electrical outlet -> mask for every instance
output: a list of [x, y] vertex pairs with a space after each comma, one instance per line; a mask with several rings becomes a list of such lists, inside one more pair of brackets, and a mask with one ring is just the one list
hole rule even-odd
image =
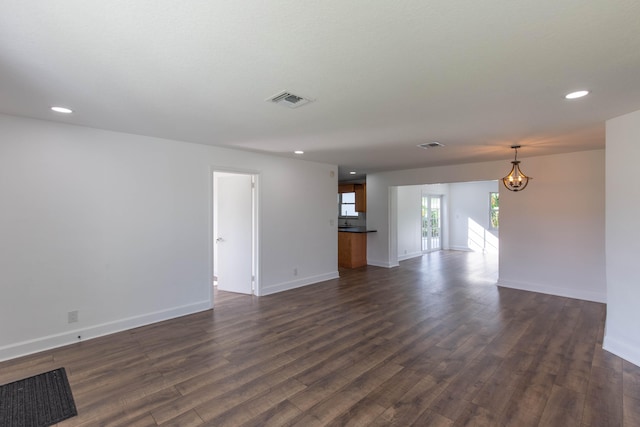
[[298, 275], [298, 270], [299, 269], [295, 268], [293, 270], [293, 275], [296, 276]]
[[330, 221], [329, 219], [329, 224], [332, 228], [334, 225], [334, 220], [332, 219]]
[[78, 314], [79, 316], [78, 310], [76, 310], [68, 312], [68, 323], [74, 323], [78, 322]]

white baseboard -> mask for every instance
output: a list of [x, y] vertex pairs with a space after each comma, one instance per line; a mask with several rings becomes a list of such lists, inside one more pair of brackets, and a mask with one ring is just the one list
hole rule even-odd
[[379, 267], [388, 268], [398, 267], [399, 263], [397, 262], [393, 263], [386, 261], [379, 261], [375, 260], [367, 259], [367, 264], [370, 265]]
[[472, 252], [474, 251], [467, 246], [450, 246], [449, 249], [450, 250], [459, 251]]
[[75, 343], [79, 341], [77, 336], [81, 336], [83, 341], [159, 322], [207, 310], [211, 308], [211, 301], [208, 300], [195, 303], [146, 314], [140, 315], [65, 332], [44, 337], [25, 341], [18, 343], [0, 347], [0, 361], [7, 360], [55, 348]]
[[337, 271], [323, 274], [299, 279], [293, 281], [285, 282], [269, 286], [263, 287], [260, 290], [259, 296], [264, 296], [297, 288], [325, 281], [339, 278], [339, 273]]
[[500, 279], [498, 279], [497, 285], [501, 287], [516, 289], [547, 294], [595, 302], [602, 303], [606, 303], [606, 292], [596, 292], [570, 288], [565, 288], [553, 286], [513, 281], [507, 281]]
[[602, 348], [622, 358], [635, 365], [640, 367], [640, 348], [637, 346], [628, 343], [616, 338], [609, 335], [605, 335]]
[[414, 252], [398, 256], [398, 261], [402, 261], [413, 258], [420, 257], [424, 254], [420, 251], [421, 252]]

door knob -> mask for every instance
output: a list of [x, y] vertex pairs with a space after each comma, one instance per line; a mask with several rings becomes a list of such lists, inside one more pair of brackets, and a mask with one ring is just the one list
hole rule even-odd
[[224, 240], [223, 238], [219, 237], [216, 239], [216, 243], [223, 242]]

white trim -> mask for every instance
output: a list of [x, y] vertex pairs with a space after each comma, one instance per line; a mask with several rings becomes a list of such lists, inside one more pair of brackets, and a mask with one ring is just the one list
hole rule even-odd
[[640, 348], [629, 344], [615, 337], [609, 335], [605, 335], [603, 343], [603, 349], [608, 351], [630, 362], [637, 366], [640, 366]]
[[398, 186], [389, 186], [388, 189], [388, 253], [388, 262], [381, 266], [385, 267], [388, 265], [390, 267], [399, 266], [398, 259], [398, 223], [397, 219], [398, 203]]
[[400, 263], [396, 262], [395, 263], [384, 261], [380, 261], [372, 260], [368, 259], [366, 264], [379, 267], [388, 268], [398, 267]]
[[413, 258], [420, 257], [423, 255], [423, 252], [411, 252], [411, 253], [400, 255], [398, 257], [398, 261], [402, 261]]
[[[245, 169], [222, 166], [210, 165], [209, 182], [209, 234], [210, 238], [209, 245], [209, 267], [211, 280], [213, 280], [215, 249], [214, 237], [213, 233], [214, 229], [214, 205], [215, 201], [214, 188], [215, 173], [226, 173], [233, 174], [248, 175], [252, 177], [252, 220], [253, 224], [252, 243], [252, 291], [254, 295], [260, 295], [261, 281], [261, 241], [260, 237], [261, 231], [261, 192], [260, 188], [261, 172], [253, 169]], [[213, 287], [209, 286], [210, 291], [211, 307], [215, 306]]]
[[570, 288], [565, 288], [540, 284], [511, 281], [507, 281], [499, 279], [497, 285], [501, 287], [516, 289], [547, 294], [552, 295], [577, 299], [601, 303], [606, 303], [606, 293], [602, 292], [596, 292]]
[[473, 250], [467, 246], [451, 246], [449, 250], [459, 251], [472, 252], [473, 252]]
[[[440, 200], [439, 215], [440, 219], [439, 236], [439, 247], [424, 249], [423, 246], [426, 239], [428, 243], [427, 246], [430, 246], [431, 242], [431, 238], [425, 238], [421, 236], [420, 241], [420, 245], [424, 254], [438, 251], [444, 249], [445, 219], [445, 213], [444, 206], [445, 202], [443, 194], [434, 194], [429, 192], [423, 187], [421, 190], [420, 206], [422, 211], [425, 196], [428, 204], [427, 211], [428, 209], [427, 215], [431, 214], [431, 198], [436, 198]], [[421, 233], [424, 233], [424, 219], [421, 211]], [[432, 231], [430, 227], [427, 230]]]
[[204, 311], [211, 309], [211, 300], [205, 300], [199, 302], [127, 318], [78, 329], [31, 340], [21, 342], [2, 347], [0, 347], [0, 361], [7, 360], [67, 345], [79, 342], [78, 336], [81, 336], [83, 341], [155, 323]]
[[299, 279], [268, 286], [263, 286], [259, 295], [260, 296], [264, 296], [273, 294], [322, 282], [339, 278], [338, 270], [333, 272]]

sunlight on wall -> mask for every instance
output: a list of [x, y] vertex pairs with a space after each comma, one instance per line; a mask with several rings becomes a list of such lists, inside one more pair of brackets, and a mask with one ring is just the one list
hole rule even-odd
[[499, 245], [499, 239], [479, 224], [470, 218], [468, 218], [468, 246], [472, 251], [490, 253], [498, 253]]

